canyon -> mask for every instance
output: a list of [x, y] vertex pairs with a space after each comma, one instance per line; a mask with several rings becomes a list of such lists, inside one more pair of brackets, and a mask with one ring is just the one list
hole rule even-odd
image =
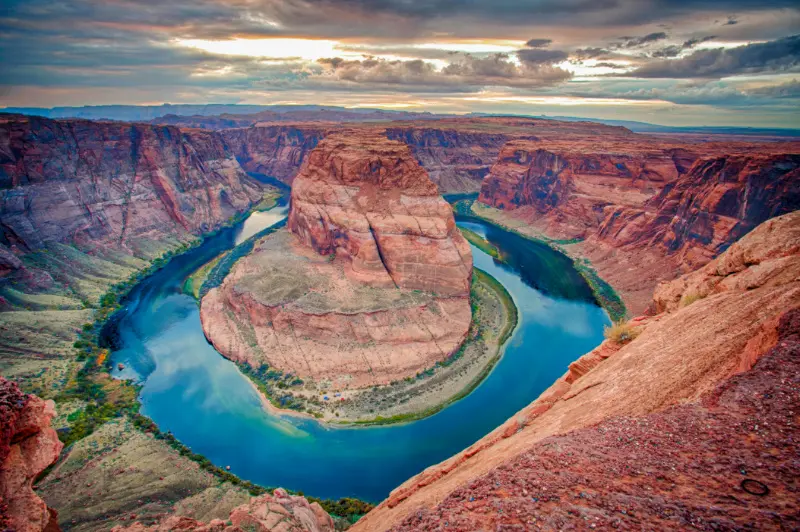
[[452, 211], [405, 144], [388, 140], [381, 132], [368, 130], [336, 133], [326, 137], [310, 154], [293, 183], [287, 231], [281, 231], [259, 242], [253, 253], [239, 261], [220, 287], [211, 290], [202, 300], [201, 317], [206, 335], [223, 355], [257, 369], [264, 363], [282, 372], [344, 388], [364, 388], [410, 377], [451, 355], [465, 340], [471, 319], [469, 296], [472, 268], [470, 247], [455, 226]]
[[679, 144], [662, 139], [604, 137], [595, 143], [512, 141], [505, 145], [485, 181], [474, 211], [528, 235], [558, 241], [568, 254], [588, 259], [596, 270], [619, 292], [633, 317], [645, 311], [656, 284], [703, 266], [762, 221], [800, 208], [800, 180], [798, 174], [800, 145], [796, 143], [776, 143], [759, 146], [755, 154], [753, 145], [735, 143]]
[[[33, 480], [60, 455], [61, 447], [50, 421], [65, 435], [93, 402], [60, 394], [87, 362], [76, 358], [76, 339], [94, 320], [103, 295], [166, 254], [177, 253], [257, 204], [276, 182], [292, 186], [288, 225], [261, 240], [199, 304], [204, 332], [221, 354], [257, 372], [264, 368], [310, 383], [347, 394], [413, 377], [451, 356], [470, 335], [472, 255], [440, 193], [479, 193], [470, 214], [552, 246], [593, 269], [620, 294], [628, 309], [626, 341], [608, 340], [579, 359], [542, 396], [468, 449], [408, 480], [356, 525], [354, 530], [424, 530], [447, 525], [448, 529], [543, 526], [737, 527], [760, 521], [790, 528], [793, 490], [796, 420], [782, 415], [796, 403], [800, 258], [800, 142], [724, 141], [716, 136], [640, 135], [618, 126], [511, 117], [359, 117], [310, 112], [307, 116], [174, 117], [145, 124], [0, 115], [0, 369], [34, 398], [3, 382], [3, 419], [23, 419], [34, 408], [37, 428], [5, 430], [3, 482], [19, 494], [3, 512], [14, 517], [22, 507], [34, 530], [53, 529], [57, 509], [62, 528], [81, 530], [245, 529], [249, 527], [330, 530], [333, 524], [319, 507], [282, 490], [256, 496], [201, 469], [197, 463], [121, 414], [69, 446], [33, 492]], [[107, 377], [105, 353], [97, 364], [105, 376], [92, 381], [114, 400], [126, 393]], [[759, 498], [743, 489], [748, 478], [769, 485], [770, 497]], [[719, 492], [726, 502], [712, 507], [708, 492]]]
[[[765, 222], [703, 268], [659, 287], [653, 305], [662, 312], [630, 322], [632, 341], [607, 341], [569, 366], [569, 371], [536, 401], [462, 453], [424, 471], [393, 491], [390, 497], [356, 524], [353, 530], [421, 530], [446, 525], [455, 530], [471, 530], [477, 522], [490, 529], [499, 526], [607, 526], [702, 527], [729, 526], [735, 528], [765, 518], [777, 526], [792, 526], [796, 519], [792, 501], [797, 464], [788, 458], [796, 452], [794, 440], [786, 435], [797, 432], [796, 419], [784, 417], [785, 409], [796, 402], [800, 300], [800, 213], [794, 212]], [[739, 483], [748, 477], [767, 484], [774, 494], [765, 500], [749, 495]], [[708, 498], [706, 489], [729, 494], [729, 502], [719, 505]], [[746, 512], [737, 499], [744, 497], [748, 501]], [[769, 458], [762, 450], [781, 449]]]
[[121, 248], [133, 255], [147, 254], [145, 242], [208, 231], [220, 222], [243, 210], [262, 196], [259, 184], [247, 176], [219, 136], [209, 132], [162, 126], [74, 120], [64, 121], [12, 116], [0, 119], [0, 172], [2, 239], [3, 246], [18, 246], [22, 252], [43, 249], [48, 242], [67, 242], [95, 248]]

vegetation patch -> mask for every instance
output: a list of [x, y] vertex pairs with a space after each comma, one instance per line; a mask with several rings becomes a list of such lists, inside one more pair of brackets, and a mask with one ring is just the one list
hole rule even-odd
[[630, 322], [623, 319], [620, 319], [604, 329], [604, 334], [605, 338], [619, 345], [622, 345], [629, 342], [638, 336], [639, 332]]
[[623, 320], [627, 315], [627, 311], [624, 303], [620, 297], [610, 285], [600, 277], [598, 273], [589, 265], [588, 261], [584, 259], [583, 261], [574, 260], [574, 265], [576, 269], [589, 285], [598, 301], [601, 306], [606, 309], [612, 321]]
[[681, 299], [679, 305], [681, 307], [686, 307], [699, 300], [703, 299], [707, 296], [696, 292], [689, 292], [691, 293], [684, 294]]
[[484, 238], [475, 232], [463, 227], [459, 227], [460, 231], [469, 242], [492, 257], [499, 259], [501, 258], [499, 250]]
[[243, 242], [236, 246], [221, 258], [210, 270], [199, 291], [201, 300], [210, 290], [219, 286], [230, 272], [237, 261], [250, 253], [253, 249], [256, 242], [262, 238], [273, 233], [287, 224], [285, 219], [257, 233]]
[[213, 269], [224, 257], [227, 253], [222, 253], [199, 268], [190, 276], [186, 280], [183, 286], [183, 291], [185, 294], [190, 295], [196, 299], [200, 300], [200, 291], [209, 274]]

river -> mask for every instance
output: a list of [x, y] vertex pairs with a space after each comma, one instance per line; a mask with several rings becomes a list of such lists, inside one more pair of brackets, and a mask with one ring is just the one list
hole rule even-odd
[[[570, 363], [602, 341], [602, 330], [610, 321], [567, 258], [550, 249], [475, 219], [458, 218], [458, 223], [486, 237], [502, 252], [504, 264], [473, 247], [474, 265], [492, 275], [508, 289], [519, 310], [519, 323], [495, 369], [470, 395], [429, 418], [407, 424], [365, 428], [324, 426], [314, 420], [272, 415], [265, 411], [254, 388], [234, 364], [222, 357], [205, 339], [200, 323], [198, 302], [181, 292], [185, 278], [205, 262], [286, 216], [285, 204], [265, 213], [254, 213], [246, 221], [207, 240], [202, 246], [172, 260], [166, 267], [139, 283], [123, 301], [124, 311], [104, 330], [104, 339], [113, 348], [114, 377], [132, 379], [141, 384], [141, 412], [192, 449], [243, 478], [265, 486], [280, 486], [324, 498], [355, 497], [376, 503], [411, 476], [469, 446], [528, 404], [565, 372]], [[121, 372], [116, 367], [120, 361], [126, 366]]]

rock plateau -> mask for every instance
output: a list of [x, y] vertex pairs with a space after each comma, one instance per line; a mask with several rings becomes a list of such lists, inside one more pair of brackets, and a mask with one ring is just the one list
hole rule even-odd
[[201, 317], [206, 335], [223, 355], [258, 369], [264, 363], [283, 371], [318, 381], [332, 380], [337, 386], [366, 387], [410, 376], [450, 356], [465, 338], [472, 318], [469, 300], [472, 260], [470, 247], [457, 229], [450, 208], [404, 144], [390, 141], [378, 131], [363, 130], [327, 136], [310, 155], [294, 182], [287, 231], [281, 231], [262, 240], [250, 255], [239, 261], [219, 288], [210, 291], [201, 304]]

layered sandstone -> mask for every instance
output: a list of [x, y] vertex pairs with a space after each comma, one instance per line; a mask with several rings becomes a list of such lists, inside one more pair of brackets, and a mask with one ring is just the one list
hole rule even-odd
[[441, 297], [434, 294], [389, 286], [371, 286], [348, 274], [352, 263], [342, 256], [333, 260], [310, 249], [287, 231], [280, 231], [259, 242], [251, 254], [239, 261], [220, 287], [211, 290], [201, 301], [201, 318], [205, 334], [220, 353], [229, 358], [257, 369], [266, 363], [273, 368], [319, 382], [330, 381], [335, 388], [360, 388], [383, 384], [415, 374], [446, 358], [457, 349], [465, 338], [472, 319], [468, 296]]
[[643, 417], [617, 417], [584, 429], [550, 437], [446, 497], [438, 506], [412, 514], [392, 530], [405, 531], [433, 530], [445, 523], [447, 530], [460, 531], [510, 529], [639, 529], [656, 530], [697, 529], [701, 530], [790, 529], [798, 527], [796, 484], [800, 469], [795, 458], [798, 452], [796, 420], [787, 421], [786, 413], [794, 410], [800, 399], [796, 384], [800, 366], [800, 311], [794, 310], [782, 315], [774, 332], [779, 341], [749, 372], [734, 377], [697, 401]]
[[472, 263], [469, 245], [457, 229], [450, 207], [441, 197], [426, 172], [412, 157], [407, 145], [387, 140], [381, 132], [353, 131], [328, 136], [310, 155], [306, 165], [294, 182], [288, 227], [309, 246], [323, 255], [335, 254], [346, 256], [350, 262], [349, 274], [370, 285], [423, 290], [451, 296], [466, 296], [469, 291]]
[[[798, 451], [792, 447], [777, 446], [773, 456], [782, 466], [768, 469], [758, 449], [773, 448], [769, 441], [795, 441], [796, 420], [786, 421], [784, 405], [798, 401], [785, 393], [796, 394], [796, 389], [775, 392], [775, 386], [789, 381], [764, 371], [772, 371], [780, 362], [766, 362], [761, 368], [756, 363], [766, 353], [777, 346], [782, 356], [797, 365], [797, 348], [787, 349], [788, 335], [797, 335], [797, 314], [800, 307], [800, 212], [794, 212], [763, 223], [699, 272], [685, 276], [659, 288], [654, 303], [662, 312], [652, 317], [634, 319], [632, 324], [639, 336], [623, 346], [607, 341], [571, 365], [568, 373], [534, 402], [472, 447], [436, 466], [431, 467], [393, 491], [391, 496], [357, 524], [354, 530], [386, 530], [404, 523], [400, 529], [421, 525], [423, 529], [430, 520], [453, 510], [452, 500], [458, 499], [464, 507], [453, 515], [460, 519], [473, 508], [483, 508], [483, 516], [493, 529], [499, 523], [531, 524], [530, 518], [550, 515], [568, 517], [551, 504], [569, 492], [569, 498], [590, 499], [577, 501], [581, 508], [592, 501], [616, 500], [613, 489], [606, 488], [620, 478], [614, 471], [626, 466], [628, 500], [637, 499], [635, 515], [614, 512], [619, 526], [638, 527], [665, 519], [660, 526], [669, 526], [669, 516], [650, 516], [638, 522], [639, 511], [646, 513], [661, 507], [665, 498], [689, 491], [698, 502], [698, 516], [716, 512], [735, 527], [746, 526], [754, 517], [765, 519], [770, 511], [786, 524], [792, 508], [782, 502], [792, 497], [781, 485], [797, 475], [788, 457]], [[737, 512], [738, 505], [715, 510], [717, 490], [694, 489], [691, 478], [680, 473], [703, 462], [697, 472], [714, 475], [715, 483], [756, 470], [756, 478], [765, 478], [778, 495], [754, 514]], [[749, 421], [763, 415], [736, 389], [727, 395], [737, 408], [725, 406], [710, 413], [730, 417], [707, 425], [701, 408], [708, 400], [714, 405], [718, 387], [742, 371], [752, 370], [754, 381], [774, 388], [771, 393], [785, 394], [775, 401], [764, 402], [776, 424], [761, 445], [751, 439], [764, 433]], [[646, 453], [664, 453], [661, 463], [651, 467], [668, 475], [663, 482], [646, 482], [649, 471], [646, 460], [640, 469], [607, 447], [585, 447], [587, 431], [616, 434], [614, 446], [625, 444], [625, 452], [638, 452], [643, 461]], [[542, 501], [542, 486], [532, 481], [537, 478], [555, 478], [552, 472], [566, 469], [580, 476], [573, 483], [556, 480]], [[525, 499], [514, 499], [514, 514], [499, 514], [493, 505], [489, 512], [485, 501], [510, 504], [505, 498], [530, 490]], [[558, 452], [557, 457], [548, 454], [548, 449], [584, 449], [578, 456]], [[659, 430], [650, 430], [657, 422], [673, 427], [668, 438]], [[682, 403], [685, 414], [670, 418], [669, 408]], [[586, 455], [601, 467], [580, 467]], [[490, 495], [484, 488], [489, 478], [493, 487]], [[479, 495], [469, 500], [471, 490], [479, 489]], [[585, 486], [588, 498], [574, 485]], [[738, 453], [744, 453], [748, 459], [740, 463]], [[518, 512], [526, 521], [513, 521]], [[602, 423], [598, 428], [572, 432]], [[691, 428], [691, 433], [680, 430], [681, 425]], [[742, 442], [742, 446], [729, 444], [732, 441]]]
[[118, 526], [112, 529], [113, 532], [160, 532], [183, 531], [206, 532], [243, 532], [253, 530], [261, 532], [333, 532], [335, 529], [333, 520], [318, 503], [309, 503], [303, 496], [292, 496], [282, 489], [276, 489], [272, 495], [268, 494], [253, 498], [247, 503], [237, 507], [231, 513], [228, 522], [218, 519], [205, 523], [188, 517], [170, 516], [153, 525], [144, 525], [138, 522], [126, 527]]
[[224, 356], [258, 369], [265, 364], [287, 373], [348, 388], [372, 386], [411, 376], [450, 356], [465, 339], [472, 319], [469, 298], [472, 267], [471, 248], [457, 229], [450, 208], [405, 145], [387, 140], [379, 131], [363, 130], [327, 136], [311, 154], [294, 182], [287, 231], [280, 231], [260, 241], [251, 254], [239, 261], [220, 287], [211, 290], [202, 301], [201, 318], [206, 335]]
[[252, 127], [237, 129], [229, 129], [219, 132], [243, 168], [248, 172], [273, 178], [290, 185], [308, 154], [330, 130], [335, 128], [336, 124], [300, 124], [294, 125], [272, 124], [260, 124]]
[[547, 140], [539, 142], [511, 141], [503, 148], [494, 167], [483, 183], [479, 202], [507, 212], [507, 225], [523, 225], [521, 232], [557, 239], [583, 239], [569, 250], [590, 259], [603, 278], [619, 290], [633, 315], [644, 311], [656, 283], [703, 265], [763, 220], [800, 208], [797, 177], [800, 147], [795, 143], [753, 145], [733, 144], [683, 145], [632, 134], [580, 142]]
[[441, 192], [470, 192], [479, 191], [483, 178], [487, 175], [501, 148], [512, 136], [501, 131], [462, 130], [432, 125], [427, 127], [387, 127], [386, 132], [388, 138], [403, 142], [408, 145], [419, 162], [428, 172], [432, 181], [437, 184]]
[[119, 247], [136, 254], [138, 242], [207, 231], [261, 198], [260, 186], [246, 175], [220, 136], [216, 133], [163, 126], [77, 120], [56, 121], [42, 118], [5, 115], [0, 118], [0, 237], [5, 244], [15, 246], [22, 251], [43, 249], [48, 242], [62, 242], [88, 246]]
[[0, 528], [22, 532], [59, 531], [56, 511], [47, 507], [44, 501], [35, 494], [32, 488], [33, 481], [49, 466], [56, 461], [63, 446], [50, 423], [55, 414], [54, 401], [45, 401], [35, 396], [22, 393], [17, 384], [0, 377]]

